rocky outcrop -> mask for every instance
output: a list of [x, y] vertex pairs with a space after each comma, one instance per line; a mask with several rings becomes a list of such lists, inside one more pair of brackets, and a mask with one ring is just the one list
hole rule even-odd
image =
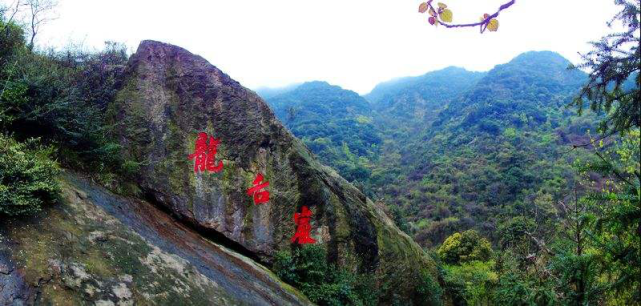
[[297, 291], [279, 280], [267, 269], [249, 259], [203, 237], [198, 233], [183, 226], [151, 204], [117, 196], [75, 174], [66, 174], [63, 178], [63, 190], [61, 203], [44, 211], [40, 216], [18, 220], [4, 220], [0, 225], [0, 305], [228, 305], [311, 305], [309, 301]]
[[[328, 260], [358, 273], [367, 274], [376, 278], [386, 300], [397, 298], [416, 301], [418, 278], [436, 275], [434, 264], [419, 246], [397, 228], [384, 212], [361, 192], [328, 168], [321, 165], [304, 145], [287, 131], [261, 99], [202, 58], [179, 47], [152, 41], [144, 41], [131, 58], [120, 90], [109, 111], [127, 159], [134, 165], [140, 165], [136, 183], [142, 195], [202, 232], [213, 231], [237, 246], [240, 251], [269, 264], [276, 251], [291, 248], [291, 238], [297, 229], [291, 217], [305, 205], [312, 210], [312, 236], [328, 250]], [[187, 156], [193, 153], [197, 134], [205, 132], [221, 141], [215, 158], [223, 162], [223, 171], [216, 173], [195, 173], [193, 162]], [[256, 206], [247, 192], [259, 172], [269, 183], [270, 201]]]
[[34, 292], [31, 288], [25, 281], [23, 272], [16, 267], [12, 259], [10, 249], [6, 247], [8, 241], [0, 234], [0, 305], [23, 305], [33, 301], [34, 297]]

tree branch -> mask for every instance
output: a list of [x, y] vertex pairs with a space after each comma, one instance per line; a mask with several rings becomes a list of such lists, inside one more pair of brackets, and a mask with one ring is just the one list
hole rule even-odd
[[[503, 4], [502, 4], [496, 12], [490, 15], [482, 21], [476, 23], [460, 24], [450, 24], [439, 21], [439, 23], [447, 28], [453, 28], [472, 27], [481, 26], [481, 33], [483, 33], [487, 27], [488, 23], [494, 18], [499, 16], [500, 12], [508, 8], [514, 4], [516, 0], [512, 0], [508, 2]], [[432, 0], [427, 2], [429, 8], [435, 12], [439, 11], [432, 6]]]
[[537, 238], [531, 233], [527, 231], [526, 230], [525, 234], [532, 239], [539, 248], [548, 254], [552, 256], [556, 255], [555, 254], [555, 252], [554, 252], [547, 247], [544, 241]]
[[595, 154], [605, 163], [609, 166], [611, 167], [612, 171], [615, 175], [617, 177], [622, 181], [633, 187], [635, 187], [635, 185], [627, 179], [624, 175], [619, 172], [617, 168], [600, 153], [596, 150], [595, 149]]

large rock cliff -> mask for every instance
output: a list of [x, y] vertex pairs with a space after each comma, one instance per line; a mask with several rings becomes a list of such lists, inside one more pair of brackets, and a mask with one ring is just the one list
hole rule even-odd
[[[292, 248], [291, 238], [296, 230], [292, 215], [306, 205], [312, 212], [312, 237], [328, 250], [328, 260], [357, 273], [366, 274], [376, 278], [381, 289], [385, 292], [383, 300], [391, 301], [392, 297], [418, 302], [417, 278], [436, 275], [434, 264], [418, 245], [396, 227], [386, 214], [362, 193], [330, 169], [321, 165], [305, 146], [283, 127], [263, 100], [202, 58], [179, 47], [153, 41], [144, 41], [130, 60], [121, 88], [109, 111], [127, 159], [141, 165], [135, 184], [146, 199], [172, 213], [180, 220], [201, 232], [220, 235], [238, 250], [269, 265], [276, 251]], [[203, 131], [220, 140], [216, 158], [224, 164], [222, 172], [194, 172], [194, 161], [187, 157], [194, 152], [197, 135]], [[270, 201], [256, 206], [247, 192], [259, 172], [269, 183]]]

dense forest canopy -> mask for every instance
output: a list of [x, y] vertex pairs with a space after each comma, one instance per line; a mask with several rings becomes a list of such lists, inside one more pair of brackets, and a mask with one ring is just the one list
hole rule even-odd
[[[429, 246], [440, 243], [449, 235], [461, 229], [477, 228], [489, 236], [498, 235], [496, 218], [510, 206], [529, 206], [527, 199], [532, 192], [558, 198], [560, 190], [550, 190], [552, 181], [567, 175], [570, 166], [565, 160], [571, 156], [559, 154], [571, 143], [585, 140], [585, 129], [595, 124], [595, 117], [577, 119], [571, 110], [565, 108], [587, 78], [583, 72], [567, 69], [569, 62], [553, 52], [530, 52], [519, 56], [507, 64], [500, 65], [486, 73], [469, 72], [460, 68], [450, 68], [380, 86], [367, 96], [370, 104], [361, 104], [359, 116], [370, 117], [371, 127], [364, 128], [356, 121], [346, 121], [339, 131], [327, 131], [334, 141], [321, 148], [309, 141], [308, 146], [323, 159], [328, 151], [338, 151], [345, 146], [355, 152], [366, 152], [360, 160], [352, 159], [353, 167], [364, 168], [363, 175], [358, 179], [344, 171], [351, 160], [342, 156], [324, 159], [347, 178], [362, 185], [374, 196], [399, 208], [407, 218], [403, 227], [412, 229], [419, 241]], [[327, 123], [344, 118], [345, 110], [333, 116], [323, 108], [340, 109], [352, 104], [304, 84], [293, 91], [267, 99], [294, 134], [304, 139], [327, 128]], [[363, 151], [363, 139], [360, 133], [347, 133], [351, 128], [369, 132], [381, 139], [377, 151]], [[287, 120], [288, 106], [305, 105], [307, 109], [296, 114], [295, 120]], [[297, 103], [284, 104], [295, 95]]]

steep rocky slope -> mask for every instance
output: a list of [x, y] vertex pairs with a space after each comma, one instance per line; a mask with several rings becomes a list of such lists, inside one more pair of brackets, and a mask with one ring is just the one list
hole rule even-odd
[[61, 204], [48, 209], [40, 216], [25, 220], [4, 222], [0, 226], [0, 305], [215, 305], [306, 305], [311, 303], [297, 291], [280, 281], [265, 268], [249, 259], [204, 238], [198, 233], [181, 225], [149, 203], [117, 196], [75, 174], [65, 174], [62, 179], [63, 191]]
[[[141, 194], [150, 201], [174, 214], [177, 218], [201, 231], [219, 235], [238, 251], [270, 264], [276, 251], [292, 248], [291, 238], [297, 229], [292, 216], [305, 205], [313, 212], [311, 224], [313, 238], [328, 250], [328, 260], [352, 271], [375, 277], [384, 293], [382, 302], [398, 299], [419, 301], [418, 279], [427, 275], [434, 279], [436, 272], [434, 264], [418, 245], [398, 229], [380, 208], [332, 170], [321, 165], [306, 147], [283, 127], [266, 104], [254, 93], [246, 89], [202, 58], [178, 47], [153, 41], [144, 41], [131, 58], [122, 87], [110, 109], [126, 158], [141, 165], [137, 182]], [[215, 160], [222, 161], [224, 166], [221, 172], [195, 172], [193, 162], [187, 157], [194, 152], [197, 135], [202, 132], [221, 140]], [[270, 201], [256, 206], [247, 192], [259, 172], [269, 184]]]

